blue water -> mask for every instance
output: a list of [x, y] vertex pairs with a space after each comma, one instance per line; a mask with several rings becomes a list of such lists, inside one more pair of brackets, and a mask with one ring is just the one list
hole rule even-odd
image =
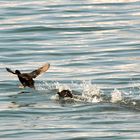
[[[0, 0], [0, 82], [0, 139], [5, 140], [24, 140], [28, 139], [39, 140], [92, 140], [104, 140], [129, 139], [136, 140], [140, 139], [140, 68], [140, 1], [114, 0], [94, 0], [43, 0], [39, 1], [27, 0], [22, 1], [14, 0]], [[18, 69], [24, 72], [29, 72], [45, 64], [49, 62], [51, 66], [49, 70], [35, 79], [36, 90], [27, 88], [25, 89], [18, 88], [19, 83], [18, 78], [5, 70], [6, 66], [13, 70]], [[56, 93], [61, 88], [69, 88], [77, 98], [70, 100], [66, 99], [64, 102], [60, 102]], [[100, 95], [100, 101], [93, 98], [94, 93]]]

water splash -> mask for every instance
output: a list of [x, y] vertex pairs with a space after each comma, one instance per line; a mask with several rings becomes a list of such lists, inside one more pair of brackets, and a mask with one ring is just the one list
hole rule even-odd
[[56, 87], [55, 82], [51, 82], [51, 83], [44, 81], [40, 81], [42, 82], [37, 82], [36, 85], [35, 85], [37, 90], [42, 91], [46, 91], [54, 89], [56, 89]]
[[56, 82], [55, 85], [56, 89], [60, 92], [63, 90], [67, 90], [71, 91], [71, 87], [70, 86], [66, 84], [62, 84], [58, 82]]
[[95, 95], [100, 96], [101, 92], [100, 88], [99, 87], [99, 86], [92, 84], [91, 81], [83, 81], [83, 82], [82, 86], [83, 90], [82, 96], [91, 97]]
[[131, 90], [126, 91], [115, 89], [109, 94], [105, 94], [98, 85], [95, 84], [90, 81], [71, 81], [71, 83], [62, 83], [57, 81], [49, 82], [44, 81], [42, 82], [35, 83], [37, 84], [37, 89], [40, 93], [42, 90], [44, 94], [45, 91], [45, 94], [52, 93], [49, 95], [51, 95], [50, 99], [53, 100], [57, 101], [59, 100], [59, 96], [56, 93], [65, 89], [72, 91], [73, 95], [73, 99], [69, 99], [67, 98], [63, 99], [67, 102], [64, 103], [78, 103], [76, 102], [85, 103], [101, 103], [99, 102], [108, 103], [113, 103], [124, 106], [132, 108], [140, 108], [140, 100], [136, 99], [134, 99], [135, 95], [134, 97], [135, 92], [133, 92], [133, 96], [130, 95], [132, 95], [130, 92]]
[[115, 89], [114, 90], [111, 94], [111, 102], [114, 103], [115, 103], [122, 100], [122, 94], [119, 90]]
[[[57, 81], [51, 82], [44, 82], [46, 81], [39, 83], [37, 85], [37, 89], [40, 90], [44, 91], [48, 90], [53, 91], [51, 90], [55, 91], [53, 90], [57, 91], [55, 93], [59, 91], [59, 92], [63, 90], [68, 90], [72, 91], [75, 96], [74, 95], [74, 100], [77, 101], [86, 102], [97, 103], [102, 101], [101, 97], [100, 97], [102, 93], [101, 89], [96, 85], [91, 83], [93, 82], [89, 81], [85, 81], [77, 82], [72, 81], [71, 83], [62, 83]], [[51, 99], [55, 99], [58, 100], [58, 96], [53, 94]], [[78, 96], [77, 94], [78, 92]]]

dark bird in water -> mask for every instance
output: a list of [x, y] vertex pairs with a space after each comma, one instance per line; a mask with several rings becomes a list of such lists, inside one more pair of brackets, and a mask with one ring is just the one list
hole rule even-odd
[[63, 90], [59, 92], [56, 93], [58, 94], [60, 98], [63, 98], [68, 97], [73, 98], [73, 96], [70, 90]]
[[36, 82], [32, 79], [36, 78], [36, 77], [44, 72], [45, 72], [49, 69], [50, 65], [51, 64], [46, 64], [41, 67], [35, 70], [30, 73], [22, 73], [18, 70], [15, 70], [15, 72], [10, 69], [11, 68], [6, 68], [7, 71], [18, 76], [19, 80], [24, 88], [27, 87], [34, 88], [35, 89], [34, 83]]

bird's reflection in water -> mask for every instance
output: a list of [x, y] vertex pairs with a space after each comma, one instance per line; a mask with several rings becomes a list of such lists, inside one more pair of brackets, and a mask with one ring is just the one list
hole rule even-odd
[[24, 94], [30, 94], [32, 92], [26, 91], [21, 91], [17, 93], [16, 94], [8, 95], [9, 98], [17, 98], [19, 96], [17, 95]]
[[20, 103], [13, 101], [12, 101], [8, 108], [15, 108], [28, 107], [32, 107], [37, 103]]
[[22, 91], [17, 94], [22, 94], [31, 93], [29, 91]]
[[[7, 108], [13, 108], [28, 107], [33, 107], [34, 104], [37, 104], [31, 101], [30, 100], [31, 96], [30, 98], [29, 94], [32, 95], [33, 93], [29, 91], [21, 91], [17, 93], [12, 95], [8, 96], [9, 97], [11, 101], [9, 107]], [[27, 97], [28, 95], [28, 99]]]

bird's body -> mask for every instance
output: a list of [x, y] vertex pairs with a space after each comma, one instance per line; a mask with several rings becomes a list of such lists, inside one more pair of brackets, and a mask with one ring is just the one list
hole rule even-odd
[[60, 98], [63, 98], [68, 97], [73, 98], [73, 96], [70, 90], [63, 90], [59, 92], [56, 93], [58, 94]]
[[24, 74], [19, 74], [17, 75], [19, 79], [19, 80], [22, 84], [24, 88], [25, 87], [35, 88], [34, 85], [35, 82], [31, 76], [27, 73], [22, 73]]
[[18, 70], [15, 70], [15, 72], [10, 69], [11, 68], [6, 68], [7, 71], [18, 76], [19, 80], [24, 88], [25, 87], [35, 88], [34, 84], [35, 82], [36, 81], [32, 80], [42, 73], [47, 71], [49, 69], [50, 65], [51, 64], [46, 64], [41, 67], [35, 70], [30, 73], [22, 73]]

